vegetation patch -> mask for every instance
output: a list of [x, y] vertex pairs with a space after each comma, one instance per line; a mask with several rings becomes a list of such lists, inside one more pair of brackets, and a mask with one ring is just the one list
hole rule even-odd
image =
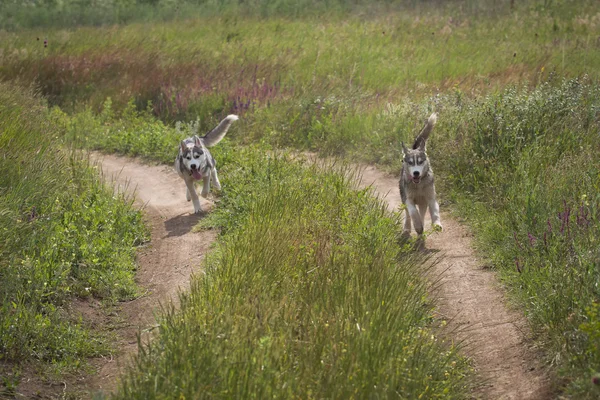
[[[486, 1], [418, 2], [312, 2], [297, 19], [278, 12], [262, 19], [249, 9], [292, 7], [297, 2], [264, 0], [250, 2], [194, 2], [199, 12], [181, 14], [196, 17], [181, 20], [158, 22], [92, 27], [65, 25], [54, 28], [33, 28], [22, 33], [0, 31], [0, 79], [36, 82], [49, 101], [69, 112], [87, 104], [97, 112], [107, 97], [113, 98], [115, 109], [120, 110], [134, 97], [137, 108], [144, 111], [150, 101], [153, 112], [166, 122], [212, 118], [214, 114], [243, 113], [301, 99], [305, 104], [332, 96], [365, 107], [381, 108], [387, 102], [397, 103], [405, 96], [413, 99], [457, 88], [468, 93], [481, 93], [521, 81], [534, 85], [553, 75], [575, 77], [585, 73], [597, 78], [600, 53], [597, 44], [600, 17], [595, 2], [579, 0], [575, 2], [523, 1], [510, 8], [510, 3]], [[320, 6], [335, 8], [337, 4], [346, 11], [314, 17]], [[78, 9], [65, 5], [73, 1], [64, 1], [62, 6], [49, 1], [46, 8]], [[171, 1], [172, 9], [192, 2]], [[210, 6], [216, 7], [217, 15], [203, 11]], [[94, 1], [116, 6], [120, 1]], [[82, 7], [90, 0], [76, 0]], [[97, 10], [97, 4], [86, 9]]]
[[[133, 298], [137, 293], [133, 278], [135, 268], [133, 247], [148, 238], [140, 214], [132, 205], [132, 201], [105, 188], [96, 170], [87, 160], [63, 145], [64, 129], [42, 101], [31, 93], [3, 83], [0, 88], [0, 211], [0, 357], [2, 365], [12, 365], [17, 376], [22, 362], [37, 361], [39, 366], [57, 367], [56, 371], [76, 370], [85, 358], [110, 352], [110, 346], [103, 335], [88, 331], [80, 318], [67, 312], [70, 299], [92, 296], [110, 301]], [[15, 388], [6, 380], [3, 388], [8, 395]]]
[[474, 227], [481, 251], [501, 273], [511, 292], [523, 308], [545, 348], [549, 361], [555, 364], [570, 383], [568, 391], [577, 398], [596, 397], [598, 389], [591, 379], [600, 368], [600, 355], [597, 340], [598, 315], [596, 305], [600, 298], [597, 282], [600, 278], [600, 159], [599, 130], [600, 88], [585, 78], [543, 84], [533, 90], [521, 87], [513, 87], [474, 101], [448, 97], [446, 110], [440, 120], [440, 136], [435, 157], [438, 161], [436, 171], [443, 174], [444, 193], [450, 193], [460, 212]]

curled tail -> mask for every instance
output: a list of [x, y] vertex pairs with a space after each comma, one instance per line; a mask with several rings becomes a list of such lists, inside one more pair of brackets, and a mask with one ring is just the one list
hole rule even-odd
[[414, 145], [413, 143], [412, 149], [422, 148], [424, 151], [426, 142], [433, 128], [437, 121], [437, 113], [432, 113], [429, 117], [425, 125], [415, 140]]
[[237, 115], [231, 114], [224, 119], [213, 129], [205, 135], [202, 139], [203, 143], [206, 147], [210, 147], [215, 145], [223, 139], [232, 123], [240, 118]]

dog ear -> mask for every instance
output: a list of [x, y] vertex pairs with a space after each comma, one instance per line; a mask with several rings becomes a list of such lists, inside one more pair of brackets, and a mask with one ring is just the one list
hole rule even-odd
[[186, 150], [187, 148], [187, 144], [184, 139], [180, 143], [180, 148], [182, 152]]
[[406, 155], [407, 155], [409, 151], [405, 144], [403, 143], [405, 142], [401, 142], [403, 150], [403, 154]]
[[418, 144], [418, 149], [421, 151], [425, 152], [426, 150], [426, 140], [421, 138], [421, 139]]
[[201, 138], [196, 135], [193, 136], [195, 146], [200, 147], [202, 147], [202, 143], [203, 145]]

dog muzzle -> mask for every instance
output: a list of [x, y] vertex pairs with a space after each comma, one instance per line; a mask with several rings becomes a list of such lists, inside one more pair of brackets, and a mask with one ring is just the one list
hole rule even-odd
[[202, 176], [197, 168], [196, 169], [192, 169], [190, 170], [190, 174], [192, 175], [195, 180], [201, 180], [202, 178]]

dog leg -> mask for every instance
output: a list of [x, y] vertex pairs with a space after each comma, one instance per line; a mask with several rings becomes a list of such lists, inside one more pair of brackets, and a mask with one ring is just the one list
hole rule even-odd
[[432, 224], [435, 229], [442, 231], [443, 229], [440, 219], [439, 205], [435, 197], [433, 198], [432, 198], [429, 204], [431, 220], [432, 220]]
[[408, 236], [410, 236], [411, 230], [411, 220], [410, 215], [407, 208], [406, 208], [405, 213], [404, 226], [403, 235]]
[[221, 190], [221, 187], [220, 182], [217, 175], [217, 171], [216, 168], [213, 168], [211, 174], [211, 176], [214, 180], [213, 184], [217, 190]]
[[426, 202], [423, 202], [418, 204], [418, 208], [422, 223], [424, 225], [427, 208], [428, 206]]
[[409, 213], [416, 232], [420, 236], [423, 232], [423, 224], [418, 210], [416, 206], [411, 202], [407, 202], [406, 204], [408, 213]]
[[210, 190], [210, 183], [211, 177], [209, 173], [207, 176], [203, 176], [203, 187], [201, 192], [201, 196], [205, 198], [207, 198], [208, 195]]
[[187, 187], [187, 190], [186, 195], [190, 196], [194, 206], [194, 212], [196, 213], [200, 213], [201, 211], [200, 201], [198, 196], [196, 192], [194, 182], [191, 180], [187, 180], [186, 178], [185, 182]]
[[191, 201], [191, 197], [189, 189], [186, 188], [186, 198], [188, 202]]

